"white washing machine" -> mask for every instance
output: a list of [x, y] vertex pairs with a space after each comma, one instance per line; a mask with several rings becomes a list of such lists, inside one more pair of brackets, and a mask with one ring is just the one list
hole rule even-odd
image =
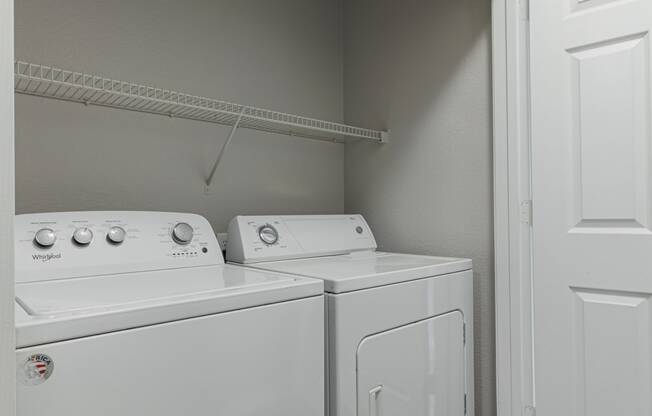
[[15, 222], [16, 238], [17, 394], [18, 416], [168, 416], [191, 415], [293, 416], [324, 415], [323, 320], [325, 316], [322, 281], [225, 265], [212, 228], [203, 217], [190, 214], [147, 212], [79, 212], [19, 215]]
[[473, 413], [473, 315], [472, 260], [377, 252], [373, 233], [361, 215], [330, 215], [325, 216], [242, 216], [234, 218], [229, 225], [227, 260], [260, 269], [316, 278], [325, 281], [327, 326], [327, 413], [332, 416], [459, 416]]

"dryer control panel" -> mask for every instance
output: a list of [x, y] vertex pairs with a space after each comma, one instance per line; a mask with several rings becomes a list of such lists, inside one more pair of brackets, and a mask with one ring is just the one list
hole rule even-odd
[[132, 272], [207, 265], [223, 264], [224, 260], [213, 230], [205, 218], [196, 214], [180, 213], [114, 211], [92, 211], [30, 214], [17, 215], [15, 219], [15, 262], [17, 282], [25, 282]]
[[371, 229], [361, 215], [297, 215], [293, 216], [237, 216], [229, 222], [226, 260], [237, 263], [251, 263], [331, 255], [351, 253], [356, 251], [375, 250], [377, 246]]

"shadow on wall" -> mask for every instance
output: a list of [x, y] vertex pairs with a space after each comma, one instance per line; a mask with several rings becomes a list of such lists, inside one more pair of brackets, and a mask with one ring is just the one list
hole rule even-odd
[[[340, 213], [343, 209], [343, 146], [240, 129], [218, 169], [211, 194], [204, 193], [205, 179], [230, 129], [217, 125], [21, 96], [16, 98], [16, 208], [19, 213], [31, 212], [104, 209], [186, 211], [205, 215], [217, 231], [224, 231], [230, 218], [238, 214], [309, 213]], [[15, 2], [16, 56], [24, 60], [101, 74], [109, 77], [336, 121], [342, 120], [342, 76], [341, 11], [333, 0], [244, 0], [132, 0], [128, 2], [89, 0], [24, 0]]]
[[476, 414], [486, 416], [495, 415], [494, 291], [493, 264], [492, 132], [491, 83], [491, 2], [484, 0], [352, 0], [345, 2], [345, 122], [392, 130], [389, 144], [381, 146], [364, 143], [347, 144], [345, 155], [345, 211], [365, 214], [383, 250], [463, 257], [473, 258], [475, 273], [475, 372]]
[[[490, 4], [482, 0], [405, 0], [401, 1], [353, 0], [345, 3], [345, 122], [391, 130], [393, 142], [398, 138], [402, 146], [408, 145], [415, 129], [428, 124], [434, 114], [445, 103], [444, 98], [451, 93], [456, 80], [471, 75], [468, 66], [470, 55], [477, 54], [479, 48], [486, 53], [491, 35]], [[491, 97], [486, 95], [491, 86], [483, 83], [485, 76], [475, 80], [465, 79], [465, 82], [479, 82], [476, 99], [480, 105], [491, 106]], [[365, 151], [382, 153], [382, 147], [361, 143], [370, 148]], [[468, 112], [459, 114], [458, 119], [466, 120]], [[490, 71], [491, 63], [489, 53], [485, 63]]]

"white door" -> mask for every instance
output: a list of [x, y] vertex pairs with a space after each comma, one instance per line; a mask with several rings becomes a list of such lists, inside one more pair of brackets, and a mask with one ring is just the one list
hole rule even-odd
[[652, 168], [650, 100], [651, 96], [650, 30], [652, 26], [652, 0], [531, 0], [532, 141], [533, 229], [534, 328], [536, 404], [538, 416], [580, 415], [585, 416], [652, 415], [652, 304]]
[[367, 337], [359, 345], [357, 354], [358, 416], [463, 416], [465, 412], [465, 369], [463, 332], [464, 324], [463, 314], [457, 311]]

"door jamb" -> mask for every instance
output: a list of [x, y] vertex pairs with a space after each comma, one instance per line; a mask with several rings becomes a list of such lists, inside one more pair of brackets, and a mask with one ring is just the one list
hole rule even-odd
[[529, 0], [492, 0], [493, 92], [494, 148], [494, 219], [495, 273], [496, 352], [497, 416], [534, 415], [535, 408], [533, 350], [533, 317], [531, 263], [532, 212], [530, 178], [529, 20]]
[[0, 414], [14, 416], [16, 411], [15, 402], [16, 377], [15, 362], [14, 282], [13, 228], [15, 207], [14, 156], [14, 23], [13, 0], [0, 0]]

